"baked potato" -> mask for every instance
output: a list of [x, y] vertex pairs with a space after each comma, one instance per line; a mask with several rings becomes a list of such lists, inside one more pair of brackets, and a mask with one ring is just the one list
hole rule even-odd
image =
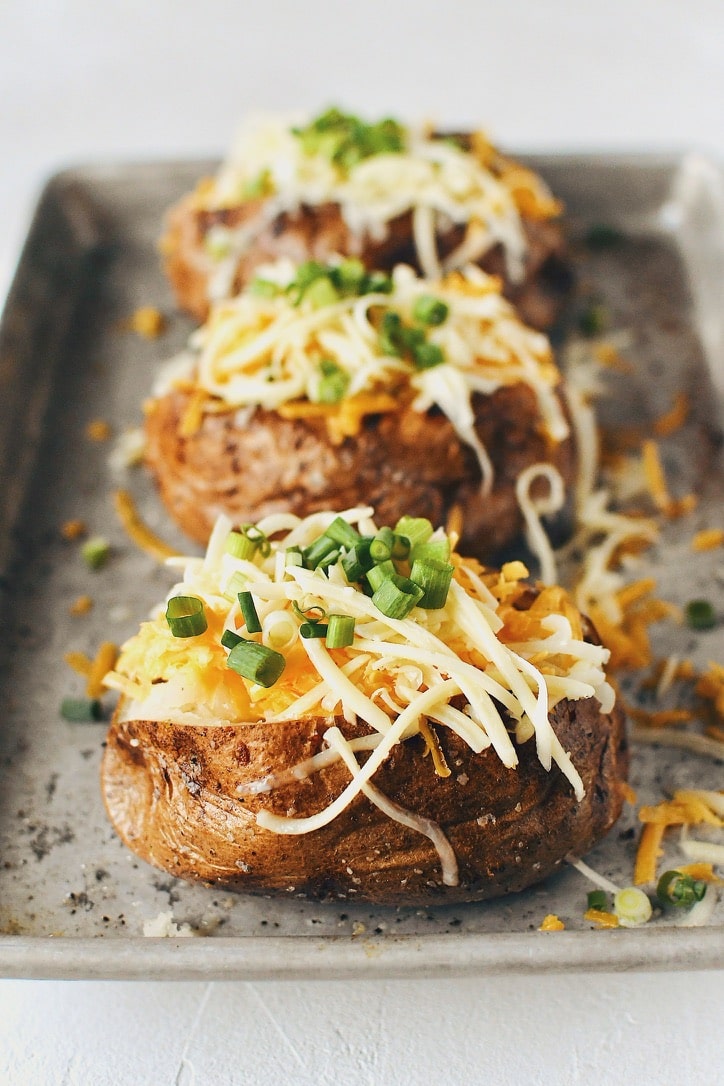
[[563, 504], [577, 468], [562, 379], [545, 336], [524, 326], [498, 290], [498, 281], [473, 268], [430, 283], [402, 265], [390, 275], [367, 273], [357, 260], [334, 264], [272, 265], [237, 298], [215, 307], [207, 324], [193, 335], [190, 350], [171, 362], [145, 406], [146, 458], [167, 509], [188, 535], [205, 545], [216, 517], [223, 512], [236, 521], [251, 521], [286, 508], [301, 516], [324, 508], [353, 506], [364, 493], [384, 521], [394, 521], [409, 508], [439, 524], [463, 511], [462, 547], [486, 561], [521, 536], [526, 504], [548, 495], [553, 474]]
[[608, 654], [561, 588], [531, 585], [522, 562], [510, 563], [497, 572], [456, 554], [452, 538], [422, 518], [403, 517], [393, 528], [378, 529], [370, 508], [357, 508], [341, 514], [276, 515], [238, 532], [222, 517], [215, 528], [205, 559], [183, 559], [184, 576], [161, 609], [125, 646], [105, 684], [122, 692], [102, 763], [102, 791], [110, 820], [125, 843], [141, 858], [181, 878], [218, 884], [233, 890], [403, 905], [482, 900], [525, 888], [552, 873], [568, 853], [582, 854], [606, 833], [619, 815], [628, 760], [623, 721], [604, 671]]
[[391, 120], [370, 124], [333, 108], [308, 122], [296, 126], [286, 118], [251, 118], [242, 130], [236, 149], [214, 178], [207, 178], [169, 211], [161, 244], [165, 268], [180, 306], [204, 321], [211, 303], [237, 293], [253, 277], [259, 265], [280, 258], [326, 261], [335, 256], [355, 256], [370, 268], [391, 270], [398, 263], [410, 263], [430, 279], [473, 261], [503, 279], [504, 289], [527, 323], [546, 330], [554, 322], [572, 281], [560, 219], [561, 206], [537, 174], [499, 153], [481, 133], [440, 133], [410, 130]]

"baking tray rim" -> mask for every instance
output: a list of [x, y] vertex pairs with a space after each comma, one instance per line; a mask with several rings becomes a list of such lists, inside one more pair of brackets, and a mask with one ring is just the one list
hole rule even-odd
[[[445, 935], [351, 936], [242, 936], [205, 938], [88, 937], [0, 935], [0, 976], [29, 979], [284, 980], [404, 978], [498, 974], [504, 971], [519, 974], [724, 969], [724, 929], [720, 925], [708, 928], [655, 927], [633, 931], [563, 931], [550, 938], [539, 932], [450, 933]], [[41, 187], [6, 295], [0, 302], [0, 342], [16, 299], [35, 237], [43, 228], [43, 213], [49, 201], [61, 201], [68, 187], [101, 185], [137, 176], [213, 167], [217, 160], [209, 156], [130, 160], [105, 160], [67, 165], [50, 175]], [[615, 149], [529, 150], [511, 152], [530, 163], [566, 168], [660, 170], [673, 176], [691, 153], [713, 166], [724, 185], [724, 164], [711, 152], [683, 148], [642, 150]], [[79, 252], [89, 254], [103, 240], [92, 219], [75, 222]]]

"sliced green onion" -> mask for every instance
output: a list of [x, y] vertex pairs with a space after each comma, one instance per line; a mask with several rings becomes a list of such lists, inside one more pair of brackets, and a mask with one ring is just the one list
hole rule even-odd
[[393, 539], [391, 557], [397, 560], [402, 560], [408, 557], [410, 550], [410, 544], [409, 540], [406, 536], [393, 533]]
[[413, 360], [416, 368], [423, 370], [433, 368], [441, 364], [445, 361], [444, 354], [441, 347], [436, 343], [423, 342], [413, 348]]
[[304, 300], [309, 302], [316, 309], [332, 305], [340, 300], [340, 295], [329, 278], [326, 275], [317, 279], [308, 287], [304, 293]]
[[327, 616], [326, 610], [320, 605], [312, 605], [308, 607], [303, 607], [295, 601], [292, 601], [292, 606], [295, 613], [300, 619], [315, 622], [323, 621]]
[[658, 882], [656, 892], [658, 900], [664, 905], [668, 905], [680, 908], [689, 908], [697, 902], [702, 900], [706, 892], [706, 883], [701, 880], [697, 880], [688, 875], [677, 870], [671, 870], [663, 873]]
[[425, 325], [436, 326], [442, 324], [447, 318], [449, 314], [449, 307], [445, 302], [431, 295], [425, 294], [420, 296], [415, 300], [412, 311], [414, 319]]
[[360, 581], [374, 563], [370, 555], [370, 549], [372, 541], [372, 537], [362, 537], [347, 553], [342, 555], [341, 563], [348, 581], [352, 583]]
[[360, 294], [367, 277], [364, 263], [357, 258], [349, 258], [344, 260], [338, 265], [332, 268], [330, 274], [332, 281], [337, 288], [348, 294]]
[[621, 232], [617, 229], [609, 224], [600, 223], [598, 224], [593, 224], [588, 230], [585, 236], [585, 244], [590, 248], [594, 250], [599, 250], [611, 247], [621, 242], [622, 238]]
[[244, 591], [248, 580], [247, 575], [240, 571], [235, 571], [230, 578], [224, 592], [225, 597], [232, 601], [236, 600], [239, 592]]
[[372, 596], [373, 602], [380, 611], [389, 618], [402, 619], [417, 605], [423, 594], [423, 590], [411, 580], [396, 574], [392, 574], [381, 583]]
[[286, 548], [285, 557], [285, 565], [293, 567], [302, 567], [304, 564], [303, 556], [301, 548], [297, 546]]
[[402, 320], [399, 314], [392, 310], [386, 310], [383, 315], [379, 333], [379, 346], [382, 353], [387, 356], [398, 357], [401, 353], [401, 345], [400, 338], [402, 327]]
[[337, 543], [346, 546], [353, 546], [362, 538], [360, 534], [354, 527], [341, 517], [337, 516], [325, 530], [324, 534]]
[[336, 541], [325, 534], [322, 534], [303, 550], [304, 566], [309, 569], [315, 569], [326, 556], [339, 549]]
[[454, 566], [427, 558], [416, 558], [413, 562], [409, 578], [423, 590], [419, 605], [427, 609], [439, 609], [445, 606], [454, 570]]
[[620, 925], [624, 927], [634, 927], [645, 923], [652, 917], [652, 907], [648, 896], [641, 890], [636, 887], [628, 887], [619, 891], [614, 895], [613, 904], [613, 910], [619, 920]]
[[271, 174], [268, 169], [262, 169], [256, 177], [247, 181], [243, 187], [242, 194], [243, 199], [253, 199], [268, 195], [272, 188]]
[[229, 649], [232, 649], [241, 643], [245, 641], [245, 639], [235, 632], [229, 629], [225, 629], [222, 634], [221, 641], [222, 646]]
[[349, 387], [350, 377], [346, 371], [331, 359], [322, 359], [319, 364], [320, 376], [316, 392], [317, 402], [329, 404], [339, 403], [345, 396]]
[[354, 639], [355, 620], [353, 616], [335, 613], [330, 613], [328, 621], [328, 627], [326, 637], [326, 645], [330, 648], [342, 648], [351, 645]]
[[439, 539], [430, 540], [418, 544], [413, 547], [411, 554], [411, 559], [413, 562], [417, 560], [429, 560], [447, 563], [450, 557], [450, 543], [448, 537], [444, 537]]
[[363, 293], [367, 294], [372, 293], [377, 293], [390, 294], [393, 290], [393, 286], [392, 277], [382, 272], [374, 271], [369, 273], [364, 283]]
[[609, 327], [610, 319], [608, 309], [603, 305], [599, 303], [593, 303], [581, 313], [579, 320], [579, 326], [583, 334], [590, 337], [602, 334]]
[[260, 277], [256, 277], [250, 281], [248, 289], [249, 293], [256, 296], [270, 298], [277, 297], [281, 292], [280, 286], [274, 282]]
[[587, 898], [587, 902], [588, 908], [602, 911], [606, 911], [608, 908], [608, 898], [606, 892], [602, 890], [595, 890], [588, 893]]
[[425, 518], [418, 518], [407, 516], [403, 516], [397, 522], [394, 529], [395, 534], [408, 538], [411, 551], [419, 544], [426, 542], [432, 534], [433, 530], [431, 522]]
[[373, 539], [370, 548], [370, 555], [374, 562], [378, 563], [386, 561], [390, 559], [392, 555], [394, 544], [394, 534], [391, 528], [387, 527], [383, 527], [377, 533]]
[[367, 579], [374, 592], [382, 585], [382, 583], [397, 573], [396, 567], [390, 559], [372, 566], [366, 573]]
[[685, 609], [685, 615], [687, 624], [691, 629], [698, 630], [704, 630], [712, 628], [716, 625], [716, 614], [712, 605], [708, 600], [702, 599], [695, 599], [688, 602]]
[[248, 680], [266, 688], [273, 686], [282, 674], [286, 663], [285, 657], [280, 653], [261, 644], [251, 641], [243, 641], [232, 648], [227, 658], [227, 666]]
[[83, 559], [90, 569], [97, 570], [101, 568], [107, 561], [110, 555], [111, 548], [109, 542], [104, 538], [99, 536], [95, 536], [84, 542], [81, 548], [81, 552]]
[[168, 601], [166, 612], [166, 620], [174, 637], [182, 638], [196, 636], [205, 632], [207, 628], [207, 622], [203, 602], [199, 598], [191, 596], [175, 596]]
[[253, 597], [251, 592], [247, 591], [243, 591], [238, 594], [239, 605], [248, 633], [259, 633], [262, 629], [262, 625], [259, 619]]
[[328, 625], [322, 622], [308, 621], [301, 624], [299, 631], [301, 636], [305, 639], [319, 639], [327, 637]]
[[264, 558], [270, 553], [271, 546], [266, 536], [253, 524], [245, 524], [237, 531], [230, 532], [226, 539], [225, 548], [226, 552], [237, 558], [252, 561], [258, 550]]
[[99, 699], [86, 699], [64, 698], [61, 703], [60, 710], [61, 716], [66, 720], [72, 722], [93, 722], [100, 721], [103, 717], [103, 708]]
[[342, 552], [339, 547], [334, 547], [336, 548], [326, 554], [320, 559], [315, 568], [324, 571], [339, 561]]

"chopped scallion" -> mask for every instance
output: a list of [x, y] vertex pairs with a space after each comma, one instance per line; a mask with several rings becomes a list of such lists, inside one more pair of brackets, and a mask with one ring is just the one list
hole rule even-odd
[[374, 592], [378, 589], [384, 581], [397, 573], [396, 567], [391, 559], [374, 565], [366, 572], [367, 579]]
[[391, 558], [394, 546], [394, 534], [391, 528], [385, 526], [379, 530], [373, 539], [370, 548], [370, 555], [375, 563], [385, 562]]
[[447, 318], [449, 314], [449, 307], [445, 302], [431, 295], [423, 294], [416, 299], [413, 306], [413, 318], [423, 324], [433, 326], [441, 325]]
[[83, 559], [90, 569], [97, 570], [101, 568], [107, 561], [110, 555], [111, 548], [109, 543], [104, 537], [96, 536], [85, 541], [81, 548], [81, 552]]
[[697, 902], [702, 900], [706, 892], [706, 883], [701, 880], [697, 880], [688, 875], [677, 870], [670, 870], [662, 874], [658, 882], [656, 893], [658, 899], [662, 904], [679, 908], [689, 908]]
[[686, 604], [685, 613], [687, 625], [692, 629], [697, 630], [704, 630], [712, 628], [716, 625], [716, 614], [712, 605], [708, 600], [702, 599], [695, 599], [690, 601]]
[[309, 569], [316, 569], [323, 559], [338, 549], [338, 545], [336, 541], [325, 534], [322, 534], [303, 550], [304, 566]]
[[304, 563], [303, 556], [301, 548], [297, 546], [286, 548], [285, 557], [285, 565], [293, 567], [297, 566], [302, 567]]
[[335, 613], [331, 613], [329, 616], [326, 638], [326, 645], [330, 648], [340, 648], [352, 645], [354, 638], [355, 620], [353, 616]]
[[222, 634], [221, 641], [222, 646], [229, 649], [233, 649], [237, 645], [246, 640], [235, 632], [229, 629], [225, 629]]
[[322, 622], [308, 621], [301, 624], [299, 631], [303, 639], [320, 639], [327, 637], [328, 625]]
[[199, 635], [205, 632], [207, 628], [207, 622], [203, 602], [198, 597], [181, 595], [171, 598], [168, 602], [166, 612], [166, 620], [174, 637], [185, 638]]
[[237, 558], [247, 560], [253, 560], [258, 550], [264, 558], [270, 553], [271, 546], [265, 534], [252, 524], [245, 524], [237, 531], [231, 531], [227, 537], [225, 548], [226, 552]]
[[348, 522], [338, 515], [327, 528], [324, 534], [337, 543], [348, 547], [353, 546], [361, 539], [360, 533]]
[[341, 556], [341, 563], [348, 581], [352, 583], [360, 581], [365, 574], [374, 564], [370, 555], [371, 537], [363, 537], [346, 553]]
[[412, 351], [413, 359], [416, 368], [423, 370], [433, 368], [441, 364], [445, 361], [444, 354], [441, 347], [434, 343], [424, 342], [415, 346]]
[[243, 591], [238, 594], [239, 605], [248, 633], [259, 633], [263, 629], [257, 613], [252, 593], [248, 591]]
[[101, 720], [103, 716], [103, 708], [99, 699], [86, 699], [64, 698], [61, 703], [60, 712], [63, 719], [72, 722], [96, 722]]
[[587, 904], [589, 909], [593, 909], [601, 911], [606, 911], [608, 908], [608, 898], [605, 891], [599, 889], [599, 890], [590, 891], [587, 896]]
[[431, 522], [425, 518], [403, 516], [398, 521], [394, 529], [395, 534], [406, 537], [409, 542], [411, 551], [419, 544], [426, 542], [432, 534], [433, 530]]
[[614, 895], [613, 904], [613, 910], [619, 920], [620, 925], [624, 927], [634, 927], [645, 923], [652, 917], [652, 907], [649, 898], [643, 891], [636, 887], [628, 887], [619, 891]]
[[418, 604], [423, 594], [423, 590], [409, 579], [393, 573], [383, 581], [372, 597], [373, 602], [380, 611], [389, 618], [402, 619]]
[[427, 609], [439, 609], [445, 606], [454, 570], [454, 566], [428, 558], [416, 558], [413, 562], [409, 578], [423, 590], [419, 605]]
[[266, 688], [273, 686], [282, 674], [286, 664], [285, 657], [280, 653], [261, 644], [251, 641], [243, 641], [232, 648], [227, 658], [227, 666], [243, 677], [250, 681]]
[[417, 560], [432, 560], [447, 563], [450, 557], [450, 543], [448, 537], [437, 539], [431, 539], [414, 546], [411, 553], [411, 558], [413, 562]]

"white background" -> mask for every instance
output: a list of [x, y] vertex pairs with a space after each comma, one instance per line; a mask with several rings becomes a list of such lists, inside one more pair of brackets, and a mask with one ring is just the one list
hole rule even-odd
[[[63, 165], [104, 160], [219, 154], [246, 109], [318, 108], [335, 102], [373, 117], [385, 113], [488, 128], [501, 143], [520, 149], [691, 149], [724, 157], [724, 5], [718, 0], [608, 0], [594, 4], [561, 0], [447, 0], [366, 0], [360, 3], [284, 0], [263, 3], [95, 2], [88, 0], [0, 0], [0, 297], [9, 281], [40, 184]], [[0, 986], [0, 1083], [151, 1085], [306, 1084], [525, 1083], [698, 1083], [722, 1081], [722, 974], [594, 975], [583, 972], [574, 976], [505, 977], [439, 981], [194, 984], [1, 981]]]

